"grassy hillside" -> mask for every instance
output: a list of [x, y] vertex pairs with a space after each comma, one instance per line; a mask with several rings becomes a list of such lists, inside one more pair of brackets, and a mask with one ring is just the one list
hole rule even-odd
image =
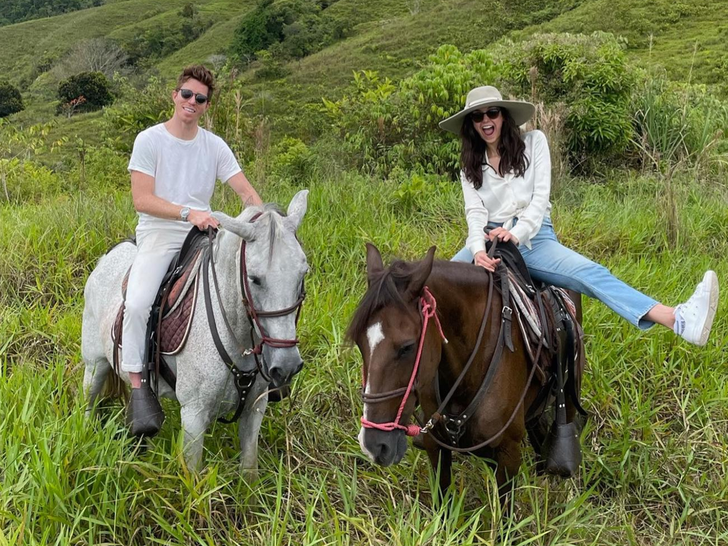
[[536, 27], [530, 28], [529, 32], [589, 32], [600, 30], [622, 35], [627, 38], [630, 54], [647, 65], [657, 64], [665, 68], [673, 79], [685, 81], [690, 77], [696, 82], [724, 84], [728, 74], [728, 3], [722, 0], [698, 0], [690, 2], [676, 2], [669, 0], [588, 0], [578, 7]]
[[[5, 53], [0, 60], [0, 72], [8, 74], [11, 80], [16, 83], [37, 76], [39, 66], [63, 55], [77, 42], [84, 39], [100, 37], [122, 38], [131, 36], [136, 32], [152, 26], [175, 14], [188, 0], [168, 0], [151, 3], [145, 0], [119, 0], [98, 7], [49, 18], [31, 21], [0, 28], [0, 40], [4, 45]], [[227, 21], [232, 17], [245, 11], [253, 2], [238, 2], [231, 0], [199, 0], [194, 3], [200, 8], [200, 12], [216, 21]]]

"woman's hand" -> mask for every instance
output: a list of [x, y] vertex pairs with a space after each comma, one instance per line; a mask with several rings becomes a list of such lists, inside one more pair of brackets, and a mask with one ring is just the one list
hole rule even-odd
[[492, 241], [496, 240], [496, 237], [500, 241], [506, 242], [511, 241], [518, 246], [519, 242], [517, 237], [507, 230], [502, 227], [497, 227], [489, 231], [489, 232], [486, 236]]
[[474, 257], [474, 264], [482, 267], [489, 271], [494, 272], [496, 267], [501, 260], [497, 258], [490, 258], [485, 251], [477, 251]]

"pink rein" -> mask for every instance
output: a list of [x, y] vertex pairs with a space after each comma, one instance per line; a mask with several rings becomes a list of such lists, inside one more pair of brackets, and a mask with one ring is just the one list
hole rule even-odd
[[[443, 333], [441, 325], [436, 313], [436, 301], [426, 285], [423, 289], [423, 294], [420, 299], [420, 307], [423, 318], [423, 324], [420, 336], [417, 354], [412, 373], [401, 403], [394, 421], [383, 423], [374, 423], [362, 417], [360, 422], [364, 428], [371, 428], [389, 432], [397, 429], [405, 431], [406, 436], [417, 436], [422, 430], [420, 426], [416, 424], [403, 425], [398, 423], [400, 420], [417, 376], [429, 320], [434, 317], [435, 322], [441, 337], [447, 344], [447, 340]], [[366, 377], [363, 377], [363, 384], [366, 388]], [[382, 394], [386, 396], [387, 392]]]

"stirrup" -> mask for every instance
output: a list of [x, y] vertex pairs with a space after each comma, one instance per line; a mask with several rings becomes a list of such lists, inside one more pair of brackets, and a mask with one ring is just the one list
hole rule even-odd
[[579, 429], [576, 423], [572, 421], [573, 422], [561, 424], [554, 422], [549, 435], [546, 439], [544, 449], [546, 455], [546, 472], [564, 477], [570, 477], [574, 475], [581, 464], [582, 456], [579, 434]]

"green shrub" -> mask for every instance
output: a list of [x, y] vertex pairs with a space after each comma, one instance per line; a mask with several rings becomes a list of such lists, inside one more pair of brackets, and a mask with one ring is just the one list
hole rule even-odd
[[200, 37], [212, 24], [212, 20], [201, 16], [196, 6], [192, 3], [186, 3], [178, 12], [176, 17], [166, 20], [162, 23], [143, 30], [138, 30], [133, 37], [122, 44], [122, 48], [129, 59], [130, 64], [148, 66], [153, 65], [155, 60], [165, 57], [171, 54]]
[[118, 88], [121, 99], [114, 105], [104, 110], [103, 133], [105, 141], [115, 150], [130, 153], [135, 138], [138, 133], [147, 128], [169, 119], [172, 115], [174, 107], [171, 98], [171, 89], [155, 77], [150, 78], [146, 86], [139, 90], [123, 77], [117, 77], [114, 81]]
[[38, 202], [44, 197], [57, 195], [63, 190], [64, 183], [60, 176], [46, 167], [28, 160], [12, 159], [0, 159], [0, 172], [8, 173], [3, 181], [3, 195], [0, 200], [16, 204]]
[[59, 83], [57, 95], [60, 101], [59, 112], [70, 107], [72, 111], [94, 111], [112, 103], [114, 99], [109, 82], [105, 75], [100, 72], [82, 72]]
[[565, 133], [567, 150], [572, 165], [587, 169], [607, 159], [618, 159], [625, 151], [630, 141], [632, 128], [629, 108], [630, 98], [636, 79], [627, 62], [624, 42], [607, 33], [596, 32], [590, 35], [554, 34], [536, 35], [522, 42], [505, 41], [492, 48], [493, 55], [502, 68], [503, 91], [512, 93], [518, 97], [552, 106], [561, 103], [566, 107]]
[[251, 60], [258, 51], [264, 50], [283, 39], [283, 28], [290, 15], [286, 9], [278, 4], [274, 5], [272, 0], [262, 0], [253, 10], [244, 17], [236, 30], [230, 50], [232, 54], [241, 60]]
[[20, 91], [14, 86], [7, 81], [1, 79], [0, 84], [0, 118], [6, 117], [14, 113], [22, 111], [24, 108]]
[[459, 169], [459, 146], [456, 137], [439, 129], [438, 122], [461, 109], [468, 91], [473, 87], [493, 82], [498, 72], [489, 54], [481, 49], [464, 55], [453, 45], [445, 45], [429, 58], [427, 66], [397, 85], [387, 79], [381, 80], [375, 72], [364, 71], [355, 74], [352, 89], [337, 102], [323, 101], [336, 127], [340, 130], [348, 149], [361, 167], [386, 175], [396, 166], [409, 170], [413, 168], [430, 172], [454, 174]]
[[728, 105], [716, 97], [703, 85], [680, 84], [668, 81], [665, 75], [644, 72], [632, 100], [634, 131], [633, 142], [641, 153], [643, 165], [663, 171], [682, 162], [695, 167], [705, 164], [714, 152], [725, 152], [728, 145], [724, 131], [728, 124]]
[[243, 18], [235, 33], [230, 53], [239, 60], [246, 63], [260, 57], [260, 52], [267, 50], [275, 59], [298, 59], [314, 53], [344, 37], [350, 25], [346, 22], [329, 15], [325, 10], [332, 2], [323, 2], [316, 0], [289, 0], [275, 3], [271, 0], [262, 0], [252, 11]]
[[356, 75], [351, 90], [337, 102], [324, 101], [335, 126], [339, 128], [352, 156], [356, 158], [360, 166], [386, 174], [396, 166], [435, 173], [455, 175], [459, 165], [459, 145], [456, 137], [439, 129], [437, 123], [460, 110], [464, 104], [467, 92], [474, 87], [487, 84], [497, 85], [506, 97], [512, 95], [564, 111], [563, 127], [565, 146], [572, 166], [587, 169], [604, 161], [622, 157], [633, 135], [629, 105], [635, 78], [626, 61], [622, 43], [609, 34], [597, 33], [589, 36], [563, 34], [535, 36], [523, 42], [504, 41], [487, 50], [478, 50], [464, 54], [452, 45], [441, 46], [420, 71], [396, 85], [372, 72], [362, 72]]
[[313, 173], [314, 162], [315, 158], [313, 152], [304, 142], [297, 138], [289, 137], [284, 137], [273, 147], [272, 152], [271, 166], [273, 176], [283, 180], [299, 183], [308, 180]]

